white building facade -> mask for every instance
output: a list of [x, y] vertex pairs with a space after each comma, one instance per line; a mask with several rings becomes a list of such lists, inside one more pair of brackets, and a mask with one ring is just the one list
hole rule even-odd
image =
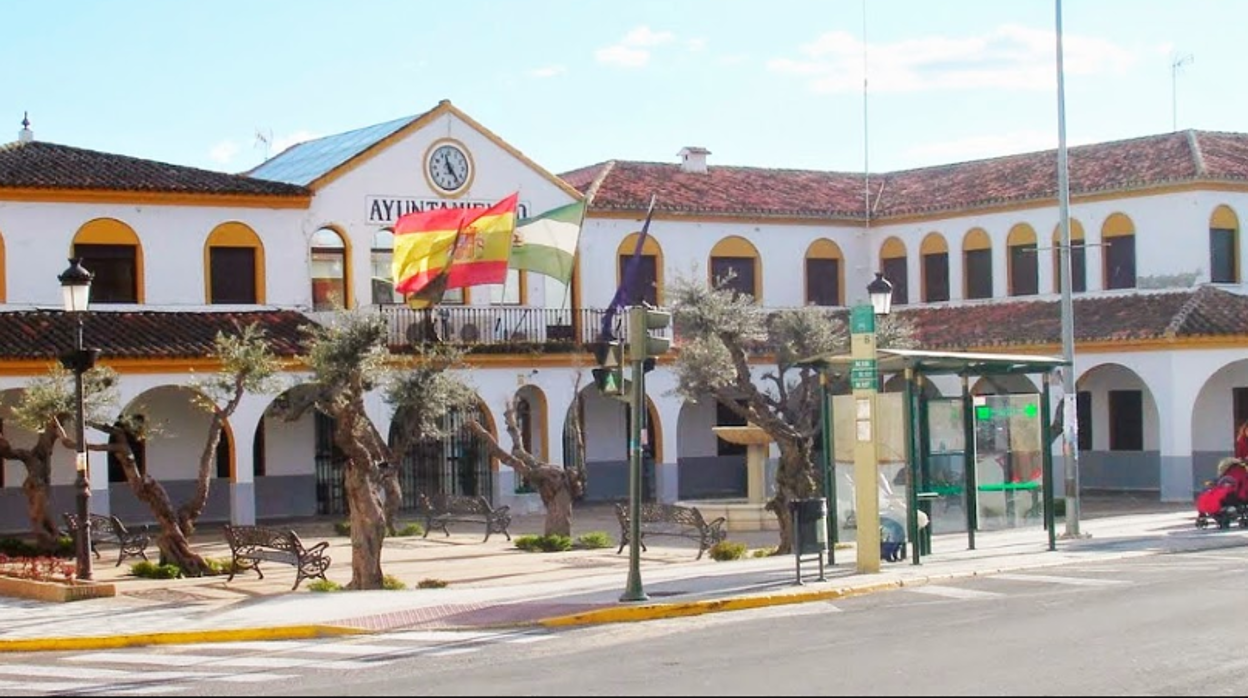
[[[437, 316], [438, 339], [474, 347], [469, 359], [482, 417], [499, 434], [505, 405], [518, 398], [527, 447], [551, 462], [564, 462], [567, 420], [580, 418], [585, 429], [590, 499], [614, 499], [626, 494], [626, 409], [590, 385], [588, 344], [621, 279], [622, 260], [632, 255], [651, 194], [659, 203], [641, 255], [647, 300], [663, 305], [665, 286], [681, 276], [710, 280], [731, 270], [734, 285], [768, 309], [820, 304], [834, 311], [864, 299], [866, 285], [878, 269], [895, 282], [897, 311], [911, 316], [926, 348], [1058, 354], [1055, 155], [1049, 152], [872, 176], [716, 166], [704, 148], [688, 148], [671, 164], [612, 161], [555, 176], [446, 101], [426, 113], [294, 146], [244, 175], [214, 173], [43, 143], [26, 133], [0, 150], [0, 393], [9, 408], [71, 342], [55, 276], [75, 254], [98, 275], [86, 338], [122, 376], [122, 406], [156, 416], [161, 428], [143, 447], [142, 464], [180, 501], [189, 495], [210, 417], [194, 405], [194, 373], [213, 369], [207, 357], [215, 330], [251, 320], [269, 329], [279, 353], [297, 355], [298, 326], [339, 305], [387, 316], [395, 349], [436, 338], [389, 291], [390, 227], [401, 213], [436, 206], [485, 206], [517, 191], [524, 216], [589, 198], [572, 285], [514, 271], [506, 284], [446, 296]], [[1072, 149], [1072, 235], [1076, 242], [1076, 358], [1083, 486], [1155, 493], [1163, 499], [1186, 500], [1232, 447], [1233, 425], [1248, 418], [1248, 317], [1239, 216], [1248, 208], [1248, 135], [1188, 132]], [[269, 409], [278, 395], [248, 395], [230, 421], [205, 519], [236, 522], [344, 513], [341, 467], [324, 416], [284, 422]], [[673, 394], [674, 376], [663, 364], [649, 378], [646, 490], [660, 500], [742, 496], [745, 488], [744, 452], [715, 438], [710, 428], [733, 419], [711, 401], [686, 403]], [[465, 433], [411, 453], [403, 472], [406, 505], [421, 490], [484, 495], [496, 503], [535, 509], [539, 501]], [[92, 509], [139, 521], [149, 516], [104, 456], [91, 456]], [[0, 531], [27, 527], [20, 463], [0, 465]], [[60, 450], [54, 462], [54, 500], [65, 511], [72, 503], [73, 457]], [[370, 399], [370, 414], [385, 434], [393, 417], [379, 393]], [[34, 439], [5, 417], [4, 433], [18, 447]], [[937, 389], [954, 396], [958, 386], [936, 381]], [[864, 214], [864, 183], [871, 194], [871, 215]], [[579, 375], [584, 407], [573, 409]], [[73, 159], [79, 170], [68, 175], [58, 165]], [[1038, 391], [1036, 380], [1007, 390]]]

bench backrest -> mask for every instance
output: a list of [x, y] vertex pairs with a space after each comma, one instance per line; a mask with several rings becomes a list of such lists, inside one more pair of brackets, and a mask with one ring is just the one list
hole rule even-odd
[[[93, 537], [102, 540], [117, 539], [127, 534], [127, 529], [116, 516], [107, 516], [96, 514], [89, 514], [88, 517]], [[76, 514], [65, 513], [64, 517], [68, 526], [72, 530], [77, 530], [79, 520]]]
[[297, 534], [292, 530], [285, 530], [256, 526], [243, 526], [225, 525], [224, 530], [225, 536], [232, 550], [238, 550], [248, 548], [265, 548], [298, 554], [305, 550]]
[[418, 508], [422, 510], [450, 514], [489, 514], [493, 510], [488, 500], [482, 496], [471, 496], [440, 494], [429, 496], [422, 493], [418, 497]]
[[[704, 526], [706, 522], [697, 508], [668, 504], [651, 502], [641, 503], [641, 512], [640, 521], [645, 524], [672, 524], [700, 528]], [[626, 523], [629, 519], [629, 509], [626, 504], [616, 503], [617, 516], [622, 523]]]

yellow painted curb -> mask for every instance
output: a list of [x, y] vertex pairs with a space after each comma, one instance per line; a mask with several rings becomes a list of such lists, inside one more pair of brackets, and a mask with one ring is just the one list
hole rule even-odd
[[0, 652], [75, 651], [98, 649], [112, 649], [148, 645], [168, 645], [218, 642], [222, 643], [258, 640], [290, 640], [365, 634], [369, 631], [350, 627], [327, 625], [302, 625], [238, 629], [151, 633], [122, 635], [0, 640]]
[[700, 615], [710, 613], [750, 609], [836, 599], [912, 585], [918, 580], [891, 580], [875, 584], [806, 591], [797, 593], [742, 597], [725, 599], [615, 607], [549, 618], [538, 621], [538, 625], [546, 627], [562, 627], [608, 623], [633, 622]]

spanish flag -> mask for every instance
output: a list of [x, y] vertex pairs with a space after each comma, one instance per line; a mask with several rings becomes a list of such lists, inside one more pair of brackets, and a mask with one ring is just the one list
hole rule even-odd
[[516, 193], [487, 208], [477, 209], [448, 208], [408, 214], [396, 221], [392, 269], [396, 291], [409, 296], [440, 297], [443, 290], [486, 284], [500, 284], [505, 282], [515, 226], [518, 197]]

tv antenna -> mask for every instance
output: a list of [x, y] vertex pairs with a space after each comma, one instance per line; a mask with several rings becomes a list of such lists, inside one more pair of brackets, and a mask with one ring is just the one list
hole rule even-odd
[[269, 159], [273, 138], [273, 133], [272, 129], [264, 130], [256, 127], [255, 134], [254, 148], [263, 148], [265, 162]]
[[1180, 71], [1184, 66], [1194, 62], [1194, 56], [1189, 53], [1174, 56], [1171, 66], [1172, 72], [1172, 130], [1177, 132], [1177, 78]]

